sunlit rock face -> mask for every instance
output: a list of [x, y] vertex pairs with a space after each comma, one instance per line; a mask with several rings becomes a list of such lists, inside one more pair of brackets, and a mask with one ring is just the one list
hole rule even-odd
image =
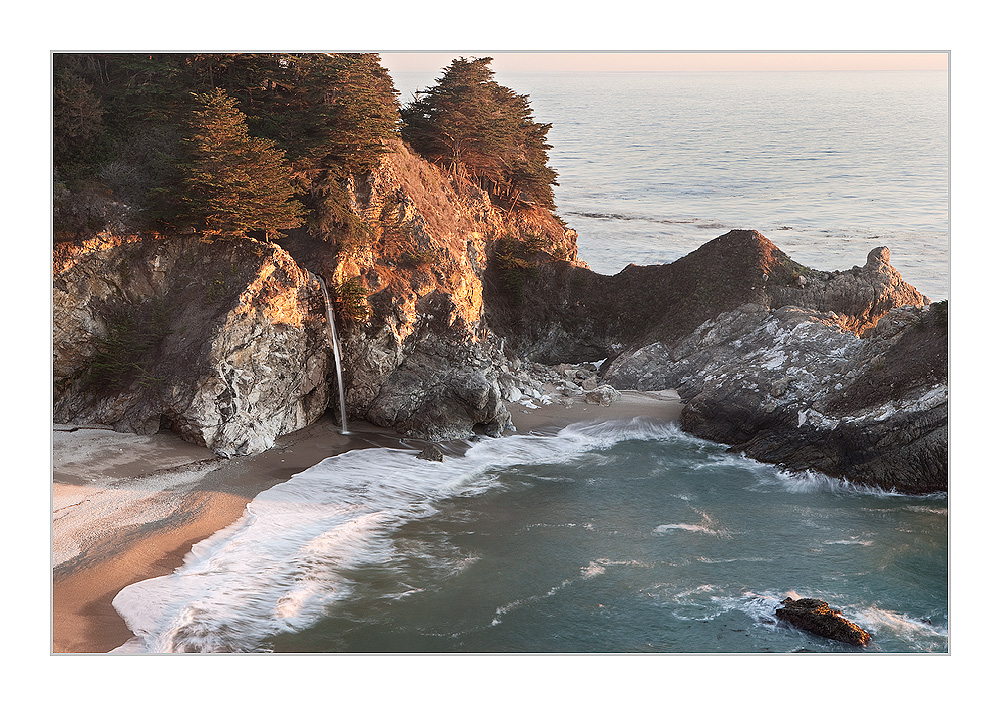
[[333, 364], [319, 284], [279, 247], [247, 239], [206, 243], [191, 235], [166, 238], [136, 238], [96, 239], [78, 244], [58, 243], [54, 255], [53, 291], [54, 419], [63, 423], [108, 425], [119, 431], [148, 434], [167, 426], [184, 438], [226, 456], [257, 453], [272, 446], [276, 437], [314, 422], [327, 409]]
[[398, 142], [365, 182], [353, 183], [353, 209], [365, 225], [368, 234], [353, 243], [335, 231], [327, 244], [299, 232], [281, 242], [304, 267], [324, 275], [334, 288], [347, 281], [362, 285], [369, 313], [361, 318], [340, 317], [348, 415], [412, 436], [435, 440], [466, 438], [476, 433], [499, 434], [511, 424], [498, 381], [510, 371], [499, 340], [490, 334], [484, 315], [484, 278], [494, 246], [501, 238], [530, 239], [544, 258], [576, 261], [576, 233], [563, 227], [549, 212], [542, 209], [498, 210], [483, 191], [446, 174], [411, 153]]

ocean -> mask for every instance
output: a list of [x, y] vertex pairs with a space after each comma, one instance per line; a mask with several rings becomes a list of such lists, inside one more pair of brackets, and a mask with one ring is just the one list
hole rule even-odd
[[[550, 124], [550, 164], [558, 173], [557, 212], [578, 234], [580, 257], [601, 274], [615, 274], [629, 264], [658, 264], [675, 260], [732, 229], [757, 229], [798, 263], [830, 272], [864, 264], [871, 249], [885, 245], [902, 277], [935, 302], [949, 297], [949, 111], [948, 74], [944, 71], [826, 71], [822, 72], [743, 72], [497, 73], [497, 81], [529, 97], [536, 121]], [[434, 73], [404, 73], [394, 76], [403, 101], [436, 80]]]
[[[662, 422], [637, 418], [471, 442], [441, 464], [417, 459], [415, 448], [370, 448], [334, 456], [255, 497], [242, 520], [198, 544], [175, 573], [128, 586], [113, 603], [137, 636], [121, 652], [554, 653], [777, 653], [810, 652], [922, 653], [948, 651], [948, 496], [910, 496], [782, 470], [744, 458]], [[538, 120], [553, 123], [551, 161], [560, 174], [557, 211], [579, 233], [580, 256], [599, 272], [614, 273], [629, 263], [670, 262], [732, 228], [756, 228], [803, 265], [831, 270], [864, 264], [868, 250], [886, 244], [904, 278], [934, 300], [948, 298], [947, 77], [943, 72], [811, 74], [521, 74], [497, 79], [530, 97]], [[821, 597], [873, 635], [864, 649], [833, 643], [774, 622], [774, 610], [785, 596]], [[434, 78], [396, 75], [402, 95]]]

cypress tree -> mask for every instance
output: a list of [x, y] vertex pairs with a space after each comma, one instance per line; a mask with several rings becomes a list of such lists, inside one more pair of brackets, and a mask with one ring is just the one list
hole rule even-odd
[[497, 83], [489, 66], [493, 58], [476, 59], [459, 58], [452, 61], [436, 85], [419, 92], [416, 100], [401, 111], [404, 124], [401, 135], [421, 156], [477, 183], [500, 201], [511, 206], [540, 205], [550, 209], [554, 208], [552, 185], [556, 185], [556, 173], [548, 165], [546, 136], [552, 124], [535, 123], [527, 97]]
[[268, 238], [281, 237], [280, 230], [297, 227], [302, 224], [303, 206], [293, 198], [295, 191], [292, 181], [292, 170], [282, 150], [278, 150], [272, 140], [250, 136], [245, 115], [239, 110], [235, 99], [231, 98], [220, 88], [212, 92], [196, 96], [198, 106], [191, 122], [193, 134], [187, 141], [190, 147], [190, 158], [182, 167], [185, 174], [182, 202], [196, 226], [207, 235], [221, 237], [238, 237], [248, 232], [263, 231]]

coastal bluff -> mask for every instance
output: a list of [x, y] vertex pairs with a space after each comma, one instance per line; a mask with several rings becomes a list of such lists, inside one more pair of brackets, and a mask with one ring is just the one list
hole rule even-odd
[[796, 263], [755, 230], [733, 230], [671, 264], [628, 267], [612, 277], [558, 262], [538, 263], [518, 309], [503, 301], [491, 309], [491, 325], [527, 359], [550, 364], [557, 361], [604, 360], [600, 380], [619, 389], [651, 390], [676, 389], [686, 402], [681, 428], [697, 436], [728, 445], [733, 451], [795, 471], [818, 472], [862, 484], [916, 494], [947, 490], [947, 302], [931, 303], [892, 268], [888, 248], [874, 248], [864, 264], [845, 271], [823, 272]]
[[681, 428], [764, 462], [909, 493], [947, 490], [947, 302], [931, 303], [892, 268], [887, 248], [874, 248], [864, 265], [826, 273], [796, 263], [756, 230], [731, 230], [671, 264], [628, 267], [614, 276], [596, 274], [577, 258], [576, 234], [543, 208], [504, 211], [485, 192], [423, 161], [398, 141], [365, 182], [350, 183], [351, 212], [363, 228], [330, 241], [297, 229], [275, 244], [250, 238], [211, 242], [196, 235], [108, 236], [55, 244], [53, 264], [54, 421], [151, 435], [164, 427], [223, 456], [261, 453], [279, 436], [309, 425], [328, 410], [338, 415], [337, 378], [319, 277], [329, 285], [342, 347], [346, 416], [431, 442], [510, 432], [510, 405], [543, 393], [547, 373], [562, 366], [603, 361], [582, 392], [604, 389], [611, 405], [616, 390], [677, 391], [685, 401]]
[[503, 354], [503, 343], [489, 331], [483, 319], [483, 276], [493, 250], [502, 242], [530, 240], [533, 248], [549, 258], [576, 259], [575, 235], [543, 208], [527, 208], [510, 215], [492, 204], [486, 192], [423, 161], [397, 140], [365, 182], [348, 182], [352, 229], [325, 240], [300, 229], [275, 244], [248, 237], [212, 241], [198, 235], [107, 235], [56, 243], [53, 252], [53, 409], [55, 423], [102, 426], [123, 432], [151, 434], [164, 427], [223, 456], [258, 454], [273, 445], [277, 437], [313, 423], [327, 410], [339, 414], [338, 383], [320, 278], [328, 284], [343, 352], [342, 370], [347, 415], [411, 437], [433, 440], [468, 438], [478, 433], [498, 436], [511, 426], [503, 391], [529, 378]]

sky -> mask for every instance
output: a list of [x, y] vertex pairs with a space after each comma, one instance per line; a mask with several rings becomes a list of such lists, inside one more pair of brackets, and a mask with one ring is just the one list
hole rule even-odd
[[672, 71], [807, 70], [947, 70], [949, 55], [946, 51], [934, 52], [616, 52], [606, 51], [584, 52], [490, 52], [457, 50], [453, 52], [380, 52], [382, 64], [391, 72], [442, 70], [453, 59], [460, 56], [472, 57], [491, 56], [495, 59], [491, 66], [496, 72], [539, 71]]

